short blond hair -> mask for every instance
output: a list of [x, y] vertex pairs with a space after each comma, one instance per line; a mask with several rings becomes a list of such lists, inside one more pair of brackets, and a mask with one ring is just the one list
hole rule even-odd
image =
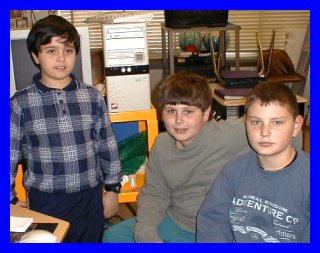
[[255, 86], [249, 94], [246, 104], [244, 108], [244, 112], [246, 115], [251, 105], [256, 101], [260, 99], [261, 105], [268, 105], [272, 103], [276, 102], [283, 106], [287, 106], [288, 110], [292, 115], [294, 119], [299, 115], [299, 108], [296, 96], [291, 90], [288, 86], [283, 83], [281, 83], [266, 81], [267, 82], [262, 82]]

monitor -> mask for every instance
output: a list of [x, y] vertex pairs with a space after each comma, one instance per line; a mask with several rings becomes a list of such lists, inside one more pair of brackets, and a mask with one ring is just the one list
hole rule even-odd
[[[14, 30], [10, 31], [10, 98], [14, 95], [17, 90], [20, 90], [32, 83], [34, 75], [39, 72], [39, 69], [34, 65], [28, 52], [26, 40], [30, 29], [26, 30]], [[92, 86], [92, 80], [91, 59], [90, 52], [89, 31], [88, 27], [76, 27], [77, 30], [80, 36], [80, 48], [77, 57], [76, 63], [73, 72], [79, 80]]]
[[209, 27], [222, 26], [226, 26], [228, 22], [228, 10], [165, 10], [164, 13], [165, 17], [165, 21], [166, 27], [173, 28], [183, 28], [200, 27], [204, 26]]

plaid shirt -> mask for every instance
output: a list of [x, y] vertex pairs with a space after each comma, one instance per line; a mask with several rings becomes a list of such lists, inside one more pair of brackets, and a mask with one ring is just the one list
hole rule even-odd
[[16, 195], [14, 191], [14, 183], [18, 163], [25, 161], [27, 168], [24, 182], [26, 187], [50, 193], [55, 192], [73, 193], [96, 186], [102, 179], [106, 185], [115, 184], [121, 182], [121, 169], [116, 140], [112, 130], [111, 123], [104, 100], [97, 90], [91, 86], [81, 83], [73, 78], [72, 82], [62, 90], [49, 88], [39, 82], [40, 74], [34, 76], [34, 83], [14, 95], [10, 103], [10, 147], [10, 181], [11, 185], [10, 200]]

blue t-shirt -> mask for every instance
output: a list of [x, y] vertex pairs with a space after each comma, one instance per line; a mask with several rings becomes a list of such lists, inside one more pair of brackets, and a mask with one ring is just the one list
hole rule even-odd
[[251, 151], [228, 163], [216, 179], [203, 204], [199, 212], [197, 223], [197, 241], [204, 242], [310, 242], [310, 160], [309, 155], [302, 151], [298, 151], [296, 160], [292, 164], [285, 168], [277, 171], [269, 171], [263, 170], [260, 166], [256, 152]]

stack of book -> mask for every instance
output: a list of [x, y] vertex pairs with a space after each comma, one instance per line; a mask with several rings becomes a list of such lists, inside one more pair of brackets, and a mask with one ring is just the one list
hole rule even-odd
[[226, 71], [221, 71], [221, 77], [222, 79], [220, 83], [222, 85], [226, 88], [252, 88], [256, 86], [259, 82], [265, 80], [265, 78], [260, 77], [257, 71], [253, 70], [246, 70], [232, 71], [224, 70]]
[[237, 88], [221, 89], [217, 88], [213, 90], [215, 94], [227, 102], [228, 101], [235, 101], [236, 103], [236, 104], [230, 102], [229, 106], [228, 103], [224, 103], [223, 107], [225, 108], [220, 112], [226, 118], [235, 117], [239, 117], [243, 115], [244, 107], [243, 108], [244, 101], [243, 101], [236, 102], [237, 99], [238, 100], [244, 99], [247, 97], [251, 90], [251, 88]]
[[215, 94], [222, 98], [222, 99], [227, 100], [235, 100], [242, 99], [248, 96], [249, 93], [251, 89], [249, 88], [230, 88], [228, 89], [216, 89], [214, 90]]
[[243, 106], [230, 106], [226, 107], [226, 114], [227, 118], [232, 118], [230, 117], [238, 118], [242, 116], [244, 112]]

